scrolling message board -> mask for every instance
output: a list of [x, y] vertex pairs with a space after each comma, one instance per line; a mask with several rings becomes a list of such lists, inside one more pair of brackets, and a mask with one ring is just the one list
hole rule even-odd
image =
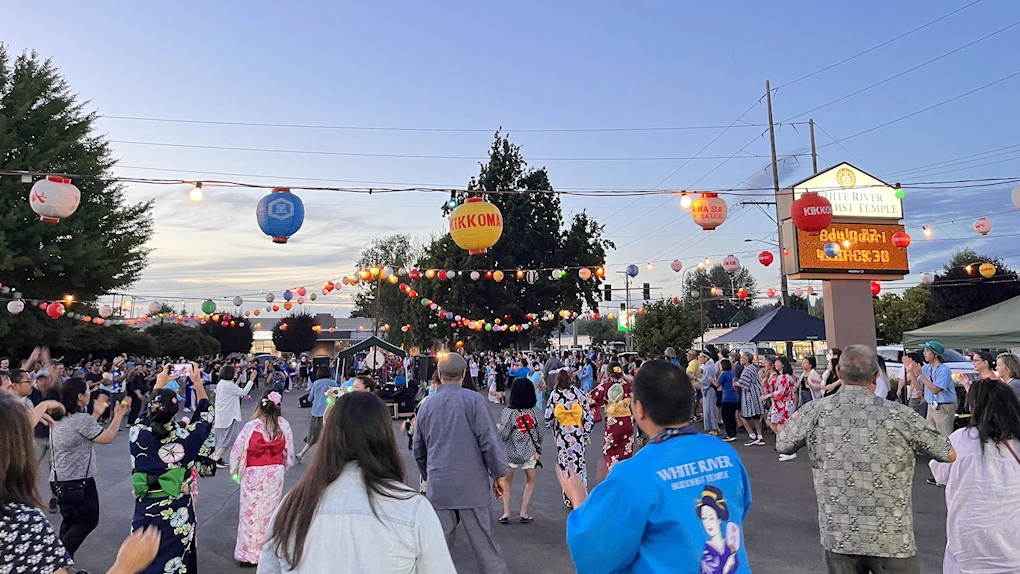
[[[799, 273], [810, 273], [861, 275], [880, 275], [903, 276], [909, 273], [907, 250], [893, 245], [892, 235], [905, 230], [903, 225], [833, 224], [815, 236], [796, 230], [797, 253]], [[827, 255], [826, 244], [838, 244], [838, 252], [830, 246]]]

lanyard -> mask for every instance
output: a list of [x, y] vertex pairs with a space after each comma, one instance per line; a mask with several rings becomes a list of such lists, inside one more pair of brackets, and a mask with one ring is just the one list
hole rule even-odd
[[659, 432], [651, 441], [654, 444], [658, 444], [677, 437], [687, 435], [694, 435], [699, 434], [698, 428], [691, 424], [677, 428], [666, 428]]

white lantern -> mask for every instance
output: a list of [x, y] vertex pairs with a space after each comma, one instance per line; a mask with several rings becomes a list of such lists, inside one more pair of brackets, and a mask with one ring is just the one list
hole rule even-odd
[[455, 278], [457, 276], [457, 272], [456, 271], [448, 270], [447, 273], [447, 278], [451, 280]]
[[24, 302], [21, 300], [13, 300], [7, 303], [7, 310], [13, 315], [20, 314], [24, 310], [25, 306]]
[[478, 271], [471, 271], [470, 276], [471, 280], [475, 281], [479, 280], [481, 275]]
[[535, 284], [538, 279], [538, 272], [534, 270], [529, 270], [526, 274], [526, 279], [529, 284]]
[[740, 267], [740, 263], [737, 257], [731, 254], [722, 260], [721, 264], [724, 270], [729, 273], [733, 273], [737, 271]]
[[804, 291], [803, 289], [799, 287], [795, 289], [794, 293], [796, 297], [801, 298], [804, 296]]
[[929, 285], [933, 283], [935, 279], [935, 274], [930, 272], [926, 272], [921, 275], [921, 280], [923, 284]]
[[50, 223], [57, 223], [62, 218], [66, 218], [73, 214], [79, 206], [81, 195], [79, 189], [71, 183], [70, 179], [58, 176], [49, 175], [44, 179], [36, 181], [31, 189], [29, 199], [32, 210], [39, 215], [42, 221]]
[[1020, 186], [1017, 186], [1012, 190], [1011, 197], [1012, 202], [1014, 206], [1017, 210], [1020, 210]]
[[582, 281], [586, 281], [590, 279], [592, 273], [590, 269], [586, 267], [583, 267], [578, 271], [579, 277]]
[[243, 301], [242, 297], [238, 296], [234, 296], [233, 301], [234, 306], [238, 307], [242, 305]]
[[987, 235], [992, 230], [993, 226], [991, 221], [984, 217], [980, 217], [973, 223], [974, 230], [978, 233], [983, 236]]
[[161, 303], [157, 301], [153, 301], [148, 308], [151, 314], [159, 313], [162, 307]]
[[100, 307], [98, 311], [99, 315], [104, 319], [110, 317], [113, 313], [113, 307], [107, 304]]
[[670, 268], [675, 272], [679, 272], [683, 269], [682, 262], [679, 260], [673, 260], [670, 265]]

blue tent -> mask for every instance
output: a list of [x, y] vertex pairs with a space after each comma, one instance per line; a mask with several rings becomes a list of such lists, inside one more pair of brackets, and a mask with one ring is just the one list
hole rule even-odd
[[780, 306], [755, 320], [745, 324], [720, 337], [707, 342], [712, 344], [721, 343], [752, 343], [774, 341], [803, 341], [826, 340], [824, 320], [812, 316], [807, 313]]

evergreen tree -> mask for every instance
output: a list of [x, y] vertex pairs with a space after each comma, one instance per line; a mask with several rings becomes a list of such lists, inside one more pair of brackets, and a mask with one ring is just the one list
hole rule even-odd
[[[738, 312], [742, 312], [745, 319], [752, 313], [753, 300], [757, 293], [757, 282], [746, 267], [741, 266], [733, 273], [726, 272], [720, 264], [706, 268], [699, 268], [690, 273], [685, 282], [685, 300], [690, 303], [698, 303], [698, 298], [693, 296], [692, 292], [698, 292], [699, 296], [705, 298], [704, 308], [706, 316], [706, 324], [731, 324]], [[749, 296], [745, 300], [738, 299], [738, 292], [743, 287]], [[713, 296], [710, 291], [714, 286], [717, 290], [717, 295]]]
[[[922, 326], [947, 320], [982, 309], [1020, 295], [1020, 275], [1015, 271], [1010, 269], [999, 259], [982, 255], [969, 248], [964, 248], [954, 254], [952, 258], [936, 276], [931, 288], [931, 300]], [[984, 278], [979, 273], [979, 266], [986, 261], [996, 266], [996, 274], [990, 278]]]
[[200, 326], [199, 331], [217, 340], [220, 345], [220, 351], [224, 356], [233, 353], [242, 353], [246, 354], [251, 352], [253, 337], [253, 328], [249, 320], [234, 318], [235, 326], [226, 326], [211, 320]]
[[319, 324], [311, 313], [294, 313], [282, 319], [272, 330], [273, 341], [277, 351], [297, 354], [309, 351], [313, 348], [317, 340], [317, 333], [314, 328]]

